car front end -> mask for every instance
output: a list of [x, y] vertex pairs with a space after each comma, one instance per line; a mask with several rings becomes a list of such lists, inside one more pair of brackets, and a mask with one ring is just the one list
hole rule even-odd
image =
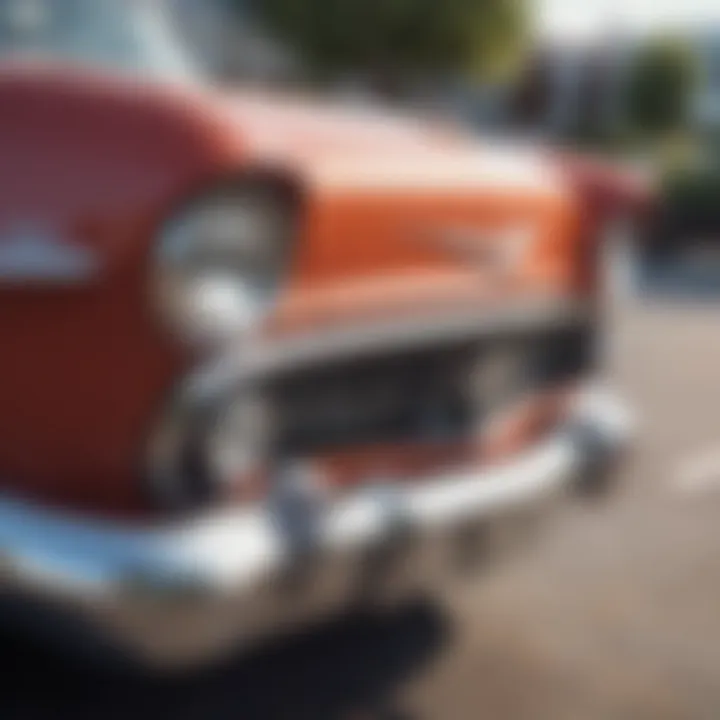
[[[582, 194], [553, 163], [523, 150], [485, 145], [455, 129], [256, 92], [233, 96], [203, 87], [149, 84], [65, 66], [19, 65], [0, 71], [0, 153], [0, 228], [0, 346], [0, 562], [4, 617], [30, 614], [30, 627], [71, 628], [70, 640], [86, 635], [122, 653], [162, 666], [197, 663], [297, 623], [358, 603], [377, 603], [428, 586], [439, 591], [454, 574], [482, 564], [489, 548], [574, 488], [598, 487], [629, 440], [630, 420], [621, 402], [602, 381], [598, 358], [603, 321], [595, 222], [589, 225]], [[53, 132], [42, 130], [51, 112]]]

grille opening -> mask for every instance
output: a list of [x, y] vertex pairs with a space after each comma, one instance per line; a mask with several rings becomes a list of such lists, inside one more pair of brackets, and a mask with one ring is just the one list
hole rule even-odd
[[521, 360], [511, 381], [503, 384], [502, 392], [507, 402], [524, 393], [556, 385], [579, 376], [593, 367], [593, 331], [585, 326], [518, 337], [501, 337], [461, 342], [439, 348], [405, 351], [377, 357], [326, 365], [277, 379], [268, 389], [278, 422], [275, 453], [277, 457], [298, 457], [350, 446], [409, 442], [430, 443], [465, 437], [481, 424], [483, 415], [490, 411], [492, 405], [468, 390], [468, 377], [485, 355], [501, 345]]

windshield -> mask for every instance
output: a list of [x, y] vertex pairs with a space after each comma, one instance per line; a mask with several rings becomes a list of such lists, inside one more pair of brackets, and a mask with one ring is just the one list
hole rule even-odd
[[0, 0], [0, 61], [7, 58], [28, 55], [105, 67], [136, 74], [167, 79], [190, 79], [197, 74], [174, 33], [161, 5], [152, 0]]

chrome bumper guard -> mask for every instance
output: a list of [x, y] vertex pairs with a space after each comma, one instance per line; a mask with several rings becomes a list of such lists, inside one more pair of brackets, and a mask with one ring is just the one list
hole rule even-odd
[[317, 518], [312, 545], [301, 555], [269, 505], [254, 506], [215, 514], [172, 527], [145, 529], [120, 527], [54, 513], [9, 499], [0, 500], [0, 586], [5, 594], [40, 602], [43, 608], [69, 610], [88, 631], [101, 634], [112, 645], [139, 659], [163, 666], [199, 662], [291, 623], [345, 606], [369, 590], [405, 585], [400, 580], [426, 578], [428, 565], [444, 571], [449, 563], [443, 552], [452, 534], [530, 509], [538, 509], [624, 447], [631, 433], [631, 422], [623, 406], [607, 391], [590, 389], [582, 393], [567, 424], [530, 451], [508, 463], [487, 469], [449, 472], [402, 485], [383, 485], [382, 491], [363, 488], [324, 509]]

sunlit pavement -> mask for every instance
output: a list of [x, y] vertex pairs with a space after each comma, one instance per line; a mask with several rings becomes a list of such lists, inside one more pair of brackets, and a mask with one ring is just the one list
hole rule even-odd
[[[600, 504], [573, 504], [550, 529], [535, 551], [460, 596], [454, 601], [464, 622], [451, 651], [438, 661], [434, 671], [416, 688], [417, 707], [433, 708], [434, 717], [543, 718], [720, 718], [720, 376], [720, 303], [657, 300], [640, 303], [633, 301], [616, 308], [612, 364], [615, 379], [638, 411], [640, 432], [635, 454], [618, 480], [614, 496]], [[688, 483], [683, 476], [702, 457], [703, 477]], [[439, 716], [444, 701], [451, 710]]]
[[252, 656], [190, 678], [165, 682], [112, 677], [77, 666], [19, 640], [2, 639], [0, 651], [7, 666], [0, 684], [0, 717], [135, 718], [148, 716], [182, 718], [395, 718], [571, 720], [667, 718], [716, 720], [720, 715], [720, 302], [683, 300], [618, 300], [612, 310], [613, 340], [609, 348], [611, 374], [638, 411], [640, 433], [635, 450], [610, 497], [600, 501], [576, 501], [563, 508], [545, 528], [538, 543], [529, 551], [490, 569], [474, 583], [451, 589], [447, 610], [425, 603], [381, 619], [358, 618], [332, 623], [306, 636], [278, 642]]

